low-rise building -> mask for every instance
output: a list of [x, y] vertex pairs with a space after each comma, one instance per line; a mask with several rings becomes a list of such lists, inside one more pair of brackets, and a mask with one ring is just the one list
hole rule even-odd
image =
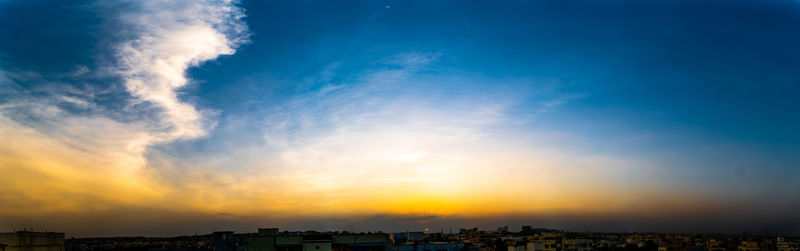
[[332, 244], [330, 240], [310, 240], [308, 241], [303, 241], [302, 248], [303, 251], [332, 251]]
[[218, 231], [212, 233], [213, 238], [212, 240], [213, 246], [215, 251], [237, 251], [237, 240], [235, 236], [233, 231]]
[[564, 251], [588, 251], [592, 250], [593, 242], [591, 239], [565, 239], [562, 244]]
[[781, 237], [777, 237], [776, 240], [776, 247], [777, 251], [795, 251], [800, 250], [800, 248], [797, 247], [797, 243], [786, 239], [787, 238]]
[[423, 244], [415, 244], [395, 245], [386, 247], [385, 251], [457, 251], [461, 250], [464, 246], [464, 244], [458, 243], [427, 243]]
[[349, 234], [345, 235], [333, 235], [331, 238], [333, 245], [333, 251], [385, 251], [388, 239], [386, 234]]
[[555, 240], [537, 240], [535, 241], [528, 242], [526, 247], [528, 251], [556, 251], [559, 249]]
[[526, 245], [520, 244], [516, 244], [518, 245], [514, 245], [508, 246], [507, 250], [510, 251], [527, 251], [527, 245], [525, 244]]
[[64, 251], [64, 239], [65, 233], [43, 232], [17, 231], [18, 232], [6, 233], [0, 233], [0, 250], [9, 251]]
[[705, 244], [706, 251], [725, 251], [725, 247], [723, 245], [721, 241], [714, 239], [709, 239], [711, 240], [707, 240]]
[[760, 251], [760, 247], [758, 242], [752, 241], [742, 241], [738, 248], [739, 251]]

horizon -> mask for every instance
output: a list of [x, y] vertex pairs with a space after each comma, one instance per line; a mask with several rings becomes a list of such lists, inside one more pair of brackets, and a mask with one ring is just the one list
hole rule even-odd
[[[28, 225], [17, 224], [12, 228], [0, 229], [0, 232], [11, 232], [23, 229], [46, 230], [50, 232], [63, 232], [69, 238], [142, 237], [169, 237], [190, 236], [201, 233], [209, 234], [220, 231], [232, 231], [236, 233], [248, 233], [260, 228], [278, 228], [282, 231], [345, 231], [353, 233], [380, 232], [387, 233], [404, 232], [408, 230], [439, 229], [473, 229], [493, 231], [499, 227], [508, 226], [510, 230], [519, 230], [524, 224], [536, 228], [551, 229], [576, 233], [636, 233], [730, 235], [752, 235], [800, 237], [800, 235], [778, 228], [770, 228], [755, 222], [754, 226], [743, 230], [736, 228], [720, 231], [720, 227], [736, 226], [742, 222], [731, 223], [727, 218], [713, 218], [705, 220], [691, 219], [672, 219], [634, 218], [629, 216], [605, 217], [590, 219], [573, 215], [551, 215], [535, 217], [515, 215], [493, 215], [487, 218], [432, 215], [361, 215], [332, 218], [296, 218], [272, 219], [248, 217], [244, 219], [236, 218], [221, 218], [217, 215], [196, 215], [162, 223], [156, 221], [174, 217], [162, 214], [157, 214], [149, 217], [126, 217], [123, 223], [108, 218], [117, 216], [91, 216], [75, 217], [65, 220], [52, 220], [48, 217], [46, 222], [22, 218]], [[65, 226], [74, 223], [83, 221], [93, 220], [104, 225], [98, 226]], [[791, 227], [794, 222], [783, 222]], [[772, 226], [782, 226], [779, 222]], [[73, 231], [62, 231], [67, 228]], [[165, 228], [165, 224], [171, 227]]]
[[0, 197], [0, 231], [24, 228], [51, 229], [77, 236], [186, 234], [215, 226], [241, 231], [265, 225], [291, 229], [422, 229], [531, 225], [576, 231], [685, 232], [718, 233], [768, 232], [800, 236], [800, 36], [800, 1], [507, 1], [496, 3], [473, 1], [257, 1], [217, 0], [160, 2], [123, 0], [61, 2], [0, 0]]
[[[400, 231], [383, 231], [379, 229], [370, 231], [352, 231], [341, 229], [329, 229], [325, 230], [315, 229], [285, 229], [272, 226], [266, 227], [264, 226], [253, 229], [242, 231], [238, 231], [226, 228], [215, 229], [212, 226], [210, 231], [206, 232], [197, 232], [190, 234], [166, 235], [124, 235], [102, 236], [72, 236], [64, 232], [44, 230], [45, 231], [33, 231], [36, 229], [14, 229], [9, 232], [0, 232], [1, 233], [48, 233], [65, 234], [65, 238], [70, 239], [102, 239], [125, 238], [173, 238], [203, 236], [208, 236], [218, 233], [230, 232], [239, 235], [246, 235], [255, 234], [264, 229], [270, 230], [275, 229], [279, 235], [291, 234], [310, 235], [342, 235], [383, 234], [388, 235], [402, 233], [418, 233], [429, 234], [460, 235], [462, 231], [474, 231], [501, 234], [520, 234], [535, 235], [543, 233], [582, 234], [606, 234], [621, 235], [630, 234], [634, 235], [641, 234], [675, 235], [731, 236], [772, 237], [781, 237], [798, 238], [800, 235], [796, 236], [764, 231], [760, 232], [725, 233], [705, 232], [641, 232], [621, 230], [619, 231], [573, 231], [561, 229], [549, 228], [540, 228], [523, 224], [516, 229], [510, 226], [499, 226], [496, 228], [488, 228], [484, 229], [479, 227], [453, 228], [441, 228], [436, 231], [430, 228], [418, 229], [408, 229]], [[531, 232], [526, 232], [524, 227], [531, 227]]]
[[[67, 233], [56, 231], [33, 231], [33, 229], [15, 229], [9, 233], [50, 233], [65, 234], [65, 239], [102, 239], [125, 238], [173, 238], [203, 236], [209, 236], [215, 233], [229, 232], [239, 235], [246, 235], [255, 234], [262, 229], [280, 229], [277, 233], [281, 235], [287, 234], [316, 235], [347, 235], [378, 234], [417, 233], [432, 234], [455, 235], [459, 235], [461, 230], [471, 231], [476, 230], [480, 232], [508, 234], [522, 234], [525, 232], [521, 228], [529, 225], [521, 225], [519, 231], [513, 229], [509, 226], [501, 226], [497, 229], [481, 229], [477, 227], [471, 228], [447, 229], [440, 229], [436, 231], [421, 229], [385, 232], [380, 230], [372, 231], [354, 232], [346, 230], [329, 230], [297, 229], [289, 230], [271, 227], [261, 227], [254, 230], [238, 232], [240, 231], [220, 229], [207, 232], [198, 232], [190, 234], [171, 235], [155, 236], [139, 235], [89, 236], [83, 236], [81, 237], [71, 236]], [[633, 235], [640, 234], [679, 235], [727, 236], [775, 237], [779, 237], [798, 238], [800, 235], [796, 236], [777, 233], [761, 232], [726, 233], [680, 232], [629, 232], [624, 230], [620, 231], [571, 231], [559, 229], [545, 228], [532, 228], [536, 231], [551, 233], [600, 234], [629, 234]], [[500, 232], [499, 228], [509, 227], [508, 232]]]

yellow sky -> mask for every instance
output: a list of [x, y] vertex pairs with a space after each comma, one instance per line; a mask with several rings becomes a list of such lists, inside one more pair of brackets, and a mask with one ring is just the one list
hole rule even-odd
[[149, 136], [135, 127], [100, 118], [67, 118], [60, 122], [68, 128], [62, 135], [81, 135], [78, 141], [68, 137], [55, 138], [1, 117], [0, 137], [6, 142], [0, 148], [0, 171], [5, 174], [3, 203], [14, 206], [0, 208], [0, 213], [8, 215], [34, 215], [45, 212], [101, 210], [128, 206], [196, 212], [256, 215], [265, 212], [277, 212], [293, 215], [394, 213], [398, 214], [479, 215], [519, 212], [560, 211], [612, 212], [622, 210], [632, 201], [669, 193], [653, 190], [625, 191], [630, 188], [616, 186], [613, 180], [604, 180], [602, 174], [625, 171], [615, 166], [593, 165], [578, 170], [566, 167], [576, 164], [554, 155], [542, 156], [494, 147], [473, 149], [465, 148], [414, 154], [394, 146], [380, 147], [369, 142], [351, 141], [353, 149], [324, 154], [335, 154], [340, 157], [321, 156], [325, 147], [302, 150], [295, 154], [306, 156], [315, 151], [322, 160], [298, 163], [294, 157], [286, 157], [255, 164], [251, 167], [222, 170], [201, 166], [174, 165], [170, 160], [144, 158]]

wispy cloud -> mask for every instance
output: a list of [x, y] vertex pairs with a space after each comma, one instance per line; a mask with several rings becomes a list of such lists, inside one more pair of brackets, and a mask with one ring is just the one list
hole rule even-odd
[[247, 28], [243, 21], [244, 11], [236, 5], [235, 1], [171, 1], [167, 2], [140, 2], [141, 6], [136, 12], [124, 14], [121, 18], [135, 32], [134, 39], [125, 42], [118, 46], [119, 73], [124, 79], [128, 92], [141, 101], [151, 103], [159, 112], [161, 121], [158, 125], [163, 131], [158, 136], [158, 140], [166, 140], [192, 138], [205, 135], [210, 124], [207, 118], [208, 111], [200, 111], [193, 105], [180, 100], [178, 91], [190, 82], [184, 72], [190, 67], [197, 66], [204, 62], [215, 59], [220, 56], [233, 54], [238, 46], [247, 41]]
[[[510, 140], [509, 125], [519, 119], [515, 105], [527, 101], [524, 94], [508, 95], [503, 88], [488, 90], [469, 88], [487, 82], [499, 87], [520, 84], [513, 80], [483, 79], [479, 76], [425, 75], [419, 70], [437, 62], [433, 54], [403, 53], [389, 58], [415, 58], [412, 65], [406, 60], [385, 60], [379, 66], [337, 78], [354, 80], [346, 83], [327, 83], [338, 71], [326, 67], [320, 74], [321, 88], [296, 93], [286, 101], [259, 112], [267, 115], [259, 119], [249, 114], [244, 123], [261, 125], [263, 147], [251, 142], [235, 144], [219, 153], [211, 153], [213, 157], [202, 156], [193, 167], [203, 169], [203, 164], [215, 163], [204, 168], [225, 170], [235, 182], [243, 187], [257, 187], [266, 191], [280, 191], [285, 198], [307, 198], [301, 201], [281, 200], [282, 205], [254, 203], [224, 210], [249, 210], [253, 213], [291, 208], [294, 214], [310, 213], [296, 207], [309, 207], [336, 213], [358, 210], [369, 213], [379, 212], [450, 213], [501, 212], [506, 209], [531, 210], [542, 208], [571, 208], [581, 206], [556, 199], [575, 194], [575, 190], [586, 186], [569, 180], [587, 178], [585, 174], [602, 172], [591, 163], [584, 168], [570, 159], [578, 156], [548, 148], [548, 142], [535, 133], [553, 138], [550, 132], [513, 132], [528, 136]], [[507, 196], [522, 196], [519, 191], [539, 190], [550, 195], [537, 198], [513, 199], [493, 195], [489, 187], [506, 186], [510, 191]], [[576, 97], [560, 98], [561, 94], [541, 98], [546, 100], [565, 99], [555, 104], [541, 103], [541, 109], [551, 108]], [[609, 174], [630, 170], [625, 166], [602, 169]], [[251, 134], [255, 131], [229, 130], [234, 134]], [[508, 206], [475, 210], [489, 204]], [[363, 198], [374, 198], [373, 204], [363, 205]], [[614, 182], [596, 178], [592, 184]], [[248, 193], [259, 198], [259, 192], [250, 189]], [[396, 190], [411, 189], [397, 196]], [[252, 141], [252, 137], [232, 136]], [[562, 188], [570, 183], [576, 188]], [[476, 196], [467, 199], [467, 193]]]
[[[97, 95], [107, 95], [100, 87], [70, 83], [93, 72], [84, 64], [67, 73], [44, 75], [37, 72], [21, 70], [10, 71], [0, 70], [0, 137], [5, 143], [0, 148], [0, 171], [11, 179], [5, 184], [13, 191], [0, 196], [0, 202], [25, 201], [26, 205], [18, 205], [13, 209], [2, 209], [0, 214], [24, 215], [33, 212], [29, 210], [47, 204], [46, 211], [103, 210], [127, 204], [156, 207], [170, 194], [172, 184], [163, 184], [150, 169], [146, 153], [153, 144], [203, 136], [214, 123], [209, 114], [180, 99], [180, 89], [191, 82], [185, 75], [187, 69], [224, 55], [233, 54], [238, 46], [247, 41], [247, 27], [243, 21], [244, 11], [237, 6], [237, 1], [183, 1], [151, 2], [129, 1], [114, 18], [118, 18], [115, 29], [130, 32], [115, 45], [117, 63], [112, 68], [101, 68], [99, 74], [113, 80], [122, 79], [129, 96], [115, 93], [114, 98], [128, 104], [128, 110], [116, 110], [98, 102]], [[156, 114], [153, 118], [143, 114]]]
[[424, 66], [429, 64], [435, 61], [440, 57], [441, 57], [441, 53], [433, 53], [411, 52], [401, 53], [392, 56], [385, 62], [391, 64], [395, 64], [407, 67]]

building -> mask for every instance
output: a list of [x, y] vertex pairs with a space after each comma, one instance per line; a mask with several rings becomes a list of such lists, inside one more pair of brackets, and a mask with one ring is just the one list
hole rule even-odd
[[333, 251], [385, 251], [387, 246], [387, 234], [351, 234], [347, 235], [334, 235], [330, 237], [333, 244]]
[[278, 228], [259, 228], [257, 233], [253, 236], [245, 236], [243, 245], [246, 251], [276, 251], [276, 240], [278, 233]]
[[777, 237], [776, 240], [776, 247], [778, 251], [795, 251], [799, 250], [794, 243], [790, 241], [783, 237]]
[[65, 235], [64, 233], [42, 232], [18, 231], [11, 233], [0, 233], [0, 250], [7, 251], [64, 251], [64, 241]]
[[302, 250], [305, 251], [332, 251], [332, 244], [330, 240], [304, 240], [302, 246]]
[[711, 240], [707, 240], [705, 244], [705, 247], [707, 251], [724, 251], [726, 250], [721, 241], [714, 239], [709, 239]]
[[387, 246], [384, 251], [457, 251], [461, 250], [464, 246], [464, 244], [458, 243], [428, 243], [424, 244], [413, 244], [401, 245]]
[[527, 246], [522, 244], [515, 244], [517, 245], [512, 245], [508, 246], [507, 250], [510, 251], [527, 251]]
[[565, 239], [567, 240], [563, 240], [563, 250], [568, 251], [591, 251], [592, 249], [593, 241], [590, 239]]
[[533, 236], [528, 236], [527, 251], [554, 251], [561, 250], [562, 246], [563, 234], [556, 232], [541, 232], [543, 233]]
[[390, 242], [393, 244], [402, 244], [408, 241], [408, 234], [407, 232], [403, 232], [401, 233], [393, 233], [389, 235]]
[[303, 247], [303, 236], [298, 235], [294, 236], [275, 236], [275, 247], [271, 250], [284, 251], [301, 251]]
[[235, 236], [233, 231], [219, 231], [217, 232], [213, 232], [213, 246], [215, 251], [237, 251], [237, 240]]
[[407, 240], [413, 242], [422, 242], [424, 238], [424, 232], [410, 232], [409, 231]]
[[387, 244], [387, 236], [384, 234], [336, 234], [312, 232], [308, 232], [301, 234], [280, 234], [277, 228], [264, 228], [259, 230], [257, 234], [244, 237], [243, 245], [245, 251], [385, 251]]
[[742, 241], [738, 248], [739, 251], [759, 251], [760, 249], [759, 244], [758, 242], [750, 241]]
[[521, 233], [525, 235], [527, 235], [534, 234], [532, 226], [526, 225], [524, 225], [523, 224]]
[[556, 244], [554, 240], [538, 240], [540, 241], [532, 242], [528, 242], [526, 247], [527, 251], [557, 251], [558, 249]]

